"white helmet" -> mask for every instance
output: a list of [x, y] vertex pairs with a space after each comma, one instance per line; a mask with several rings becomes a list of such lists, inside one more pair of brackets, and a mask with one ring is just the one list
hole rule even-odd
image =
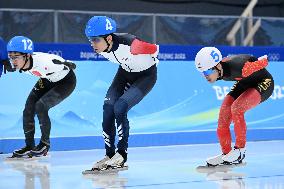
[[201, 72], [206, 71], [212, 68], [218, 64], [222, 59], [222, 55], [220, 51], [217, 48], [213, 47], [204, 47], [198, 52], [195, 58], [195, 65], [197, 70]]

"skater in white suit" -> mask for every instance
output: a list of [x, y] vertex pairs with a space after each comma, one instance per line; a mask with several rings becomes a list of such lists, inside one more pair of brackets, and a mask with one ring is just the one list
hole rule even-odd
[[[62, 57], [51, 54], [38, 52], [34, 52], [33, 42], [29, 38], [22, 36], [15, 36], [7, 44], [8, 57], [15, 69], [19, 70], [20, 73], [26, 73], [40, 78], [39, 79], [31, 91], [27, 99], [23, 113], [23, 127], [26, 145], [22, 148], [13, 152], [13, 157], [20, 158], [35, 156], [45, 156], [49, 150], [50, 146], [50, 138], [51, 122], [48, 113], [49, 110], [61, 102], [71, 94], [75, 88], [76, 84], [76, 77], [73, 71], [76, 67], [74, 63], [65, 61]], [[35, 122], [34, 118], [37, 114], [41, 131], [41, 138], [39, 144], [35, 147], [34, 133], [35, 135]]]
[[[103, 135], [105, 143], [106, 154], [104, 158], [93, 166], [92, 170], [97, 170], [122, 167], [127, 160], [127, 153], [129, 133], [129, 122], [127, 118], [127, 112], [138, 103], [151, 91], [155, 84], [157, 79], [157, 66], [158, 61], [157, 57], [158, 51], [158, 45], [145, 42], [130, 34], [124, 33], [116, 33], [116, 22], [111, 18], [104, 16], [93, 16], [86, 25], [85, 34], [89, 40], [94, 51], [105, 57], [110, 61], [120, 65], [111, 85], [108, 90], [105, 99], [103, 107], [103, 121], [102, 125], [103, 129]], [[117, 150], [115, 144], [116, 129], [118, 132], [118, 139]]]

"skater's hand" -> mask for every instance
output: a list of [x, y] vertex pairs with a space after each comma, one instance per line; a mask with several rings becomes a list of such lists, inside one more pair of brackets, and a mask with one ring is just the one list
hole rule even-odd
[[55, 59], [52, 60], [54, 64], [62, 64], [68, 66], [69, 68], [74, 70], [75, 68], [76, 70], [76, 64], [72, 62], [66, 61], [63, 62], [59, 60]]
[[268, 56], [266, 55], [264, 55], [260, 57], [259, 56], [258, 60], [267, 59], [268, 59]]

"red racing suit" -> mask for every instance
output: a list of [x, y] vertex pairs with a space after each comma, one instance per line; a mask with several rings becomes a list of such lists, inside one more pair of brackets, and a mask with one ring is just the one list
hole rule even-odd
[[245, 112], [253, 108], [270, 97], [273, 92], [274, 88], [274, 83], [273, 78], [269, 72], [265, 68], [268, 64], [267, 57], [259, 60], [253, 56], [240, 54], [228, 57], [224, 59], [220, 62], [222, 66], [223, 71], [223, 75], [222, 79], [228, 81], [236, 81], [230, 92], [227, 94], [221, 106], [219, 115], [217, 132], [222, 151], [225, 155], [231, 151], [231, 142], [232, 142], [230, 129], [230, 125], [233, 120], [234, 126], [234, 130], [236, 138], [235, 148], [244, 148], [246, 143], [246, 123], [244, 117]]

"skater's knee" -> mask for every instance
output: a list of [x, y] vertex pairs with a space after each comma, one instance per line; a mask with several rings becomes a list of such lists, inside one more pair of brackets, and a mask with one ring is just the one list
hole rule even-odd
[[235, 117], [233, 116], [244, 114], [245, 110], [238, 102], [235, 102], [231, 107], [232, 116]]
[[106, 112], [113, 112], [114, 110], [113, 111], [114, 107], [112, 104], [104, 103], [103, 107], [103, 111]]
[[229, 131], [230, 132], [229, 126], [227, 127], [222, 126], [218, 126], [217, 131], [218, 136], [226, 135]]
[[48, 108], [45, 103], [41, 100], [39, 100], [35, 105], [35, 110], [37, 114], [47, 113], [48, 112]]
[[34, 108], [35, 104], [33, 103], [26, 103], [25, 107], [23, 111], [23, 117], [26, 117], [33, 116], [35, 110], [35, 106]]
[[25, 107], [23, 111], [23, 117], [28, 117], [33, 116], [32, 113], [33, 115], [31, 108]]
[[114, 113], [114, 109], [113, 105], [109, 104], [104, 104], [103, 107], [103, 115], [104, 119], [108, 119], [107, 120], [111, 119], [111, 116], [112, 118]]
[[127, 102], [123, 99], [120, 99], [115, 103], [114, 108], [114, 112], [116, 117], [124, 116], [127, 112], [128, 106]]

